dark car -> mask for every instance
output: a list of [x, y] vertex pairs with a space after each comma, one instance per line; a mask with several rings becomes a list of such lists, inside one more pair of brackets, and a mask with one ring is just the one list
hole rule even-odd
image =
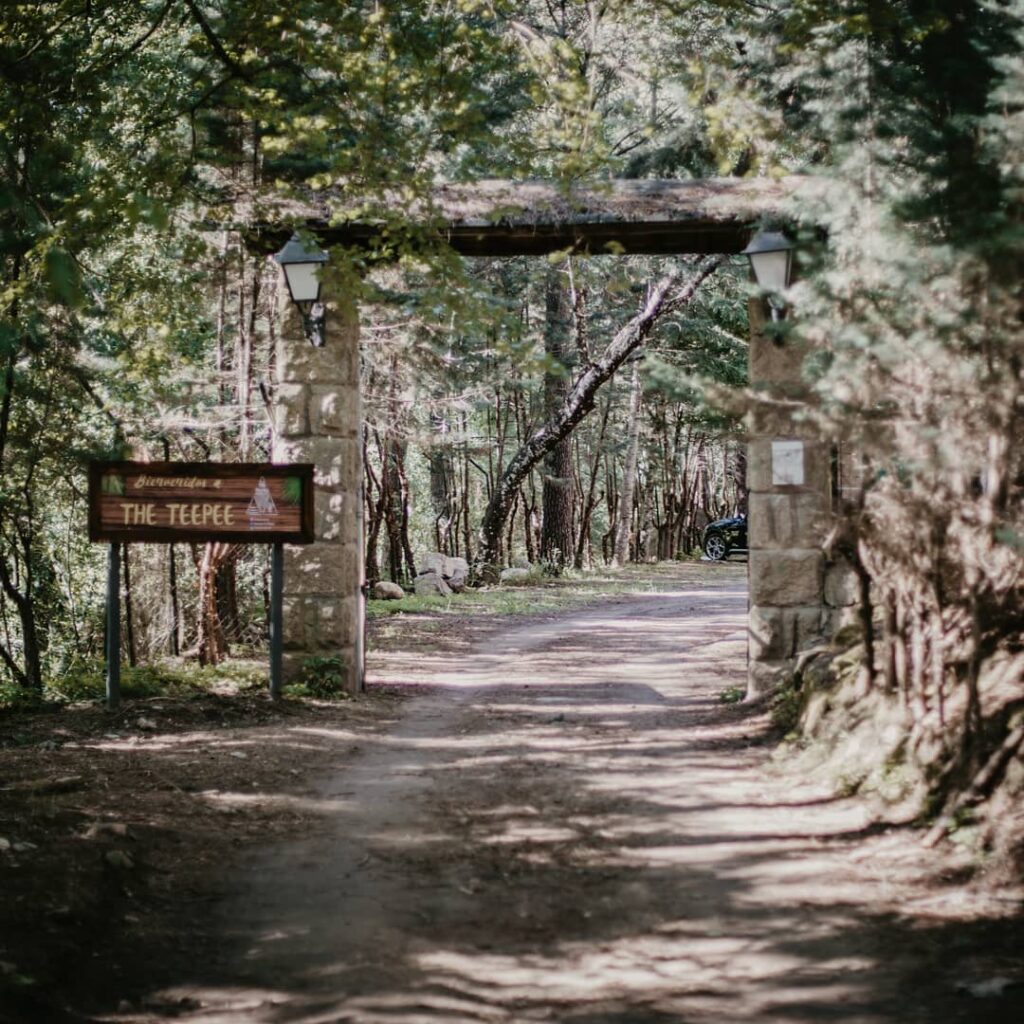
[[706, 556], [712, 560], [724, 560], [733, 552], [747, 550], [747, 522], [745, 514], [716, 520], [710, 523], [705, 527], [702, 544]]

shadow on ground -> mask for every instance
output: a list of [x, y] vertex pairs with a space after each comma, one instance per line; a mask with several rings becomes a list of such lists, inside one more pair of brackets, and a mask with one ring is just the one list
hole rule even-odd
[[[770, 724], [763, 707], [722, 704], [719, 694], [743, 681], [745, 592], [725, 579], [709, 600], [696, 600], [690, 591], [656, 595], [505, 635], [455, 663], [439, 655], [402, 669], [409, 684], [429, 687], [391, 732], [361, 738], [358, 758], [306, 798], [322, 804], [325, 829], [273, 845], [249, 860], [233, 893], [212, 913], [196, 943], [204, 959], [166, 971], [158, 991], [132, 994], [132, 1005], [103, 1019], [146, 1022], [165, 1018], [263, 1024], [565, 1021], [575, 1024], [774, 1021], [912, 1022], [1024, 1020], [1024, 987], [1011, 985], [989, 999], [972, 996], [961, 987], [998, 978], [1022, 980], [1022, 923], [997, 896], [984, 897], [943, 876], [949, 864], [923, 855], [910, 829], [874, 827], [861, 803], [836, 797], [820, 780], [795, 780], [770, 760]], [[402, 655], [377, 670], [392, 681]], [[210, 799], [240, 799], [229, 790]]]

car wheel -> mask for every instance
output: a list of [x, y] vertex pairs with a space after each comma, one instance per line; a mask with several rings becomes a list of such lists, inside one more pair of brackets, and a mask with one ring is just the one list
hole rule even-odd
[[728, 554], [728, 547], [724, 538], [721, 534], [713, 533], [706, 537], [704, 544], [704, 549], [708, 558], [712, 560], [724, 560]]

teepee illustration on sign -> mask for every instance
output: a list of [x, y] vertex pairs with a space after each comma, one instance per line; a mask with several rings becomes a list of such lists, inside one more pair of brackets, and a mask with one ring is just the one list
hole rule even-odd
[[249, 526], [251, 530], [268, 530], [273, 528], [275, 518], [277, 514], [277, 508], [264, 478], [261, 477], [255, 489], [248, 507]]

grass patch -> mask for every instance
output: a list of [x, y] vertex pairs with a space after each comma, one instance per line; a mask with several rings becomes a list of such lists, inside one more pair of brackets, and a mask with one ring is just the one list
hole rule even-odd
[[412, 594], [397, 600], [368, 599], [366, 603], [366, 613], [369, 618], [378, 618], [398, 614], [408, 614], [449, 611], [453, 602], [459, 602], [468, 595], [455, 594], [449, 597], [417, 595]]
[[650, 579], [633, 579], [619, 575], [567, 573], [557, 579], [538, 574], [528, 580], [471, 590], [445, 597], [439, 596], [413, 595], [397, 600], [368, 599], [366, 608], [369, 619], [405, 614], [444, 615], [527, 615], [587, 605], [610, 597], [653, 592], [656, 583]]
[[[157, 663], [133, 667], [123, 666], [121, 673], [121, 694], [124, 699], [143, 699], [159, 697], [185, 697], [219, 691], [243, 692], [267, 686], [267, 668], [233, 661], [218, 666], [202, 667], [187, 663]], [[42, 704], [63, 704], [104, 701], [106, 696], [105, 667], [101, 661], [77, 662], [62, 674], [46, 681], [41, 695], [9, 684], [0, 685], [0, 709], [28, 708]]]

